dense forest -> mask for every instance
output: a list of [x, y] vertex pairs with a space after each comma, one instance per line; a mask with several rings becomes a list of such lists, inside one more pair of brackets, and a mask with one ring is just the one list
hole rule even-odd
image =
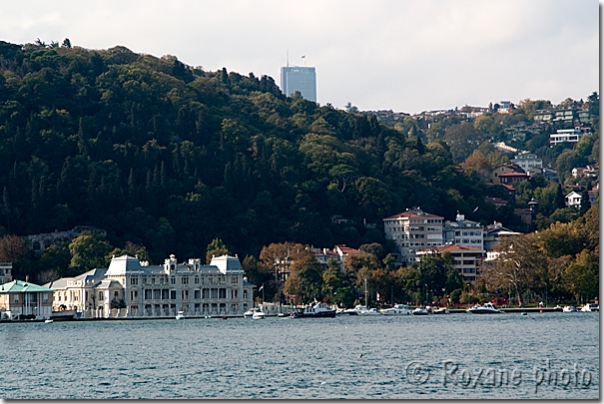
[[[172, 252], [181, 257], [204, 256], [206, 246], [216, 237], [223, 239], [233, 253], [257, 255], [263, 246], [273, 242], [291, 241], [323, 247], [343, 243], [356, 247], [363, 243], [384, 241], [380, 230], [366, 229], [365, 223], [380, 223], [382, 218], [414, 205], [452, 219], [458, 210], [480, 220], [471, 212], [479, 205], [483, 216], [493, 216], [494, 210], [485, 205], [486, 187], [476, 179], [456, 171], [449, 147], [442, 141], [424, 142], [419, 138], [378, 124], [378, 119], [318, 105], [298, 97], [285, 98], [271, 77], [244, 76], [225, 70], [210, 72], [188, 67], [172, 56], [156, 57], [134, 53], [123, 47], [100, 50], [41, 44], [19, 45], [0, 43], [0, 187], [3, 196], [1, 222], [6, 233], [23, 235], [67, 229], [82, 223], [107, 230], [109, 242], [122, 247], [127, 241], [147, 246], [153, 261], [160, 261]], [[336, 214], [350, 219], [347, 225], [335, 225], [330, 218]]]
[[[503, 137], [505, 129], [520, 122], [531, 123], [536, 110], [553, 106], [549, 102], [524, 100], [509, 115], [496, 114], [496, 107], [475, 121], [447, 115], [433, 117], [429, 125], [424, 118], [407, 117], [395, 123], [380, 122], [375, 114], [364, 113], [349, 105], [345, 110], [309, 102], [298, 95], [286, 98], [270, 76], [243, 75], [224, 69], [212, 72], [183, 64], [175, 56], [158, 57], [135, 53], [120, 45], [103, 51], [72, 47], [67, 38], [60, 46], [57, 42], [20, 45], [0, 42], [0, 235], [18, 236], [70, 229], [77, 225], [91, 225], [108, 231], [106, 240], [97, 240], [98, 256], [104, 257], [115, 248], [161, 263], [170, 253], [181, 259], [206, 256], [211, 250], [232, 252], [253, 261], [268, 246], [279, 242], [330, 248], [339, 243], [357, 248], [363, 245], [380, 249], [380, 261], [391, 251], [383, 239], [382, 218], [416, 206], [452, 221], [457, 212], [484, 224], [500, 221], [510, 228], [526, 231], [546, 228], [557, 222], [567, 223], [586, 213], [566, 208], [560, 200], [561, 187], [539, 175], [518, 187], [517, 198], [510, 198], [502, 188], [484, 181], [490, 169], [510, 159], [492, 146]], [[563, 103], [589, 107], [594, 113], [594, 133], [577, 144], [549, 148], [547, 132], [526, 138], [516, 147], [542, 154], [546, 164], [557, 169], [563, 184], [573, 166], [599, 161], [599, 98], [594, 92], [586, 102], [567, 100]], [[39, 274], [55, 267], [54, 277], [67, 274], [58, 263], [69, 265], [76, 273], [89, 269], [92, 261], [79, 260], [87, 247], [74, 242], [18, 263], [14, 274]], [[536, 222], [529, 229], [513, 212], [514, 207], [524, 207], [533, 196], [541, 200]], [[484, 196], [509, 199], [509, 206], [496, 209]], [[451, 289], [460, 288], [459, 279], [452, 279]], [[251, 280], [260, 281], [271, 276], [265, 273]], [[387, 261], [375, 265], [392, 269]], [[358, 287], [359, 279], [346, 281]]]

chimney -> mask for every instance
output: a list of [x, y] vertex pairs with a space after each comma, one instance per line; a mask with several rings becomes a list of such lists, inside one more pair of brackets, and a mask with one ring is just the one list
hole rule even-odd
[[26, 275], [25, 280], [27, 282], [29, 282], [29, 277], [30, 276]]

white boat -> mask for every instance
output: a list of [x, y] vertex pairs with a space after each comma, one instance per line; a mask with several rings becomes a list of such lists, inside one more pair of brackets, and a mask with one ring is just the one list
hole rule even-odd
[[45, 323], [53, 323], [53, 319], [49, 319], [51, 318], [47, 319], [46, 318]]
[[254, 312], [252, 316], [252, 319], [264, 319], [265, 317], [265, 313], [259, 310], [258, 310]]
[[180, 320], [185, 319], [184, 312], [185, 311], [177, 311], [177, 314], [175, 318], [176, 320]]
[[372, 308], [368, 309], [359, 310], [358, 315], [365, 316], [372, 316], [381, 315], [382, 313], [375, 308]]
[[255, 312], [260, 312], [262, 311], [258, 308], [252, 308], [243, 313], [244, 318], [251, 318]]
[[413, 315], [428, 315], [429, 313], [428, 311], [421, 307], [415, 308], [412, 312]]
[[360, 311], [365, 310], [367, 310], [367, 307], [363, 305], [358, 305], [353, 308], [344, 310], [341, 314], [358, 315]]
[[570, 312], [577, 312], [577, 311], [576, 307], [572, 306], [564, 306], [562, 311], [567, 313]]
[[497, 314], [502, 312], [500, 310], [495, 308], [495, 307], [492, 303], [488, 302], [483, 305], [476, 304], [474, 307], [466, 310], [466, 312], [474, 314]]
[[448, 309], [449, 308], [444, 307], [440, 307], [437, 309], [433, 309], [432, 312], [434, 314], [448, 314], [450, 313]]
[[587, 303], [589, 304], [585, 304], [581, 309], [582, 312], [599, 312], [599, 304], [591, 304]]
[[396, 304], [391, 308], [385, 309], [381, 309], [380, 312], [385, 315], [409, 315], [412, 313], [408, 305], [402, 304]]

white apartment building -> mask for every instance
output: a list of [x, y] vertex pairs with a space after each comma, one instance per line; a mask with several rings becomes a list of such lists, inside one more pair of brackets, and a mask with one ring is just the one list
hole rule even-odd
[[551, 147], [564, 142], [577, 143], [585, 135], [590, 133], [590, 127], [576, 127], [573, 129], [558, 129], [555, 134], [550, 134], [550, 147]]
[[416, 261], [416, 251], [443, 245], [443, 217], [424, 212], [419, 208], [412, 208], [398, 214], [383, 219], [385, 235], [386, 240], [392, 240], [396, 245], [400, 255], [400, 259], [406, 266]]
[[433, 249], [418, 251], [418, 260], [420, 263], [420, 271], [421, 269], [421, 257], [427, 254], [439, 254], [450, 253], [453, 259], [453, 268], [458, 270], [463, 276], [465, 281], [474, 282], [479, 274], [479, 266], [482, 261], [485, 251], [482, 249], [471, 247], [452, 244], [437, 247]]
[[80, 312], [83, 317], [166, 317], [175, 316], [178, 311], [184, 311], [185, 315], [195, 316], [214, 315], [240, 315], [253, 306], [253, 285], [248, 283], [238, 258], [225, 255], [212, 258], [210, 265], [202, 265], [200, 259], [189, 259], [188, 262], [178, 263], [174, 255], [170, 256], [163, 265], [151, 266], [135, 257], [125, 255], [113, 258], [108, 268], [94, 269], [78, 276], [70, 278], [63, 278], [49, 283], [44, 286], [54, 289], [53, 310], [65, 309]]
[[484, 233], [483, 226], [479, 223], [474, 221], [466, 220], [464, 215], [458, 213], [455, 221], [445, 221], [443, 228], [443, 243], [476, 248], [482, 250], [484, 249]]

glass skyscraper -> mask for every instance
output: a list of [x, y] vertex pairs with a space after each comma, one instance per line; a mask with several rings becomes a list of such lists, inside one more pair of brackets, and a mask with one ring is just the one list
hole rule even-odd
[[314, 102], [316, 102], [316, 75], [314, 67], [288, 67], [281, 67], [281, 89], [286, 96], [290, 96], [297, 91], [299, 91], [304, 99]]

